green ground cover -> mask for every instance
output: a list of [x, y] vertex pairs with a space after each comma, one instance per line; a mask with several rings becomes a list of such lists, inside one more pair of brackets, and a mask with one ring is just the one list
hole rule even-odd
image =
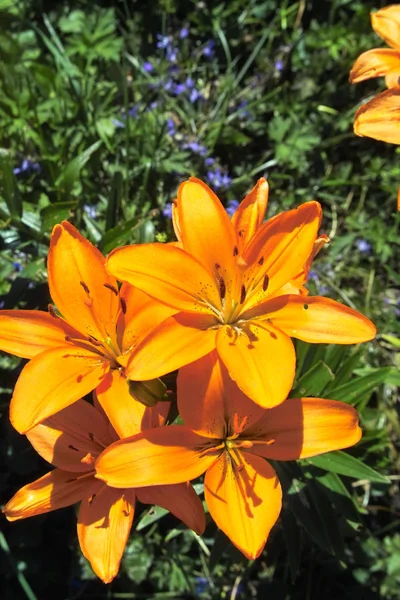
[[[399, 408], [396, 388], [400, 380], [400, 213], [396, 213], [396, 194], [400, 179], [400, 165], [397, 147], [356, 137], [352, 131], [353, 114], [360, 102], [383, 88], [383, 82], [374, 80], [354, 87], [347, 82], [349, 69], [360, 52], [381, 44], [370, 29], [369, 12], [382, 6], [379, 2], [355, 0], [310, 1], [240, 0], [221, 2], [114, 0], [93, 3], [86, 1], [0, 0], [0, 174], [0, 307], [46, 309], [49, 300], [46, 275], [46, 258], [52, 226], [64, 219], [70, 220], [105, 253], [121, 244], [173, 240], [170, 203], [180, 182], [192, 174], [204, 179], [223, 200], [229, 213], [260, 176], [267, 176], [270, 186], [268, 217], [311, 199], [320, 200], [325, 214], [321, 230], [329, 235], [332, 243], [320, 253], [311, 271], [309, 289], [359, 309], [377, 324], [378, 337], [359, 348], [299, 345], [296, 392], [342, 400], [358, 408], [365, 436], [351, 452], [285, 465], [278, 470], [285, 492], [284, 509], [262, 556], [255, 562], [246, 561], [211, 524], [200, 540], [173, 518], [141, 506], [119, 576], [109, 587], [98, 582], [77, 548], [74, 508], [15, 523], [0, 522], [0, 577], [5, 583], [5, 599], [173, 598], [311, 600], [315, 598], [361, 600], [398, 598], [400, 581]], [[2, 353], [0, 390], [2, 483], [1, 496], [3, 504], [21, 486], [46, 472], [45, 464], [8, 423], [9, 398], [22, 365], [20, 360]]]

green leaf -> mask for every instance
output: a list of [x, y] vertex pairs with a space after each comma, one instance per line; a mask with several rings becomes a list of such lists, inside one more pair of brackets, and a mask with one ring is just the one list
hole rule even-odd
[[291, 391], [291, 396], [295, 397], [314, 396], [320, 396], [323, 392], [327, 384], [334, 379], [334, 375], [328, 366], [323, 361], [319, 361], [310, 368], [299, 380], [295, 388]]
[[167, 514], [168, 514], [168, 510], [158, 506], [153, 506], [147, 511], [145, 513], [140, 519], [136, 527], [136, 531], [140, 531], [146, 527], [157, 521]]
[[132, 233], [143, 224], [144, 220], [137, 217], [131, 219], [120, 224], [106, 232], [101, 241], [102, 252], [106, 254], [118, 246], [125, 244], [132, 239]]
[[344, 517], [349, 521], [356, 524], [360, 524], [360, 515], [354, 500], [341, 479], [335, 472], [328, 472], [318, 477], [318, 482], [326, 489], [326, 493], [331, 502]]
[[372, 393], [375, 387], [387, 381], [395, 370], [391, 367], [384, 367], [380, 368], [372, 369], [369, 373], [363, 376], [357, 377], [353, 380], [341, 386], [330, 389], [329, 394], [333, 399], [340, 400], [352, 405], [356, 405], [364, 397], [366, 393]]
[[102, 144], [102, 139], [97, 141], [67, 164], [55, 182], [56, 187], [67, 196], [71, 194], [74, 184], [79, 178], [81, 169], [86, 165], [92, 155]]
[[14, 175], [10, 157], [6, 154], [5, 156], [1, 156], [0, 161], [2, 192], [3, 197], [11, 216], [15, 218], [22, 218], [22, 202], [16, 179]]
[[351, 477], [355, 479], [364, 480], [381, 483], [390, 483], [390, 479], [376, 471], [356, 458], [342, 451], [335, 451], [308, 459], [307, 462], [317, 467], [327, 471]]
[[63, 220], [70, 218], [72, 215], [74, 210], [77, 206], [77, 201], [66, 201], [52, 204], [42, 209], [40, 213], [42, 220], [42, 231], [49, 232], [55, 224], [59, 223]]

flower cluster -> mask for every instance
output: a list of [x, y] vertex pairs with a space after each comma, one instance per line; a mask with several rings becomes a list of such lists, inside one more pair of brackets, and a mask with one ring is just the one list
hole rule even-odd
[[[116, 576], [134, 517], [136, 500], [166, 508], [200, 535], [207, 525], [203, 506], [190, 482], [204, 474], [204, 492], [208, 510], [215, 523], [248, 558], [258, 557], [281, 511], [282, 493], [278, 477], [269, 460], [286, 461], [309, 457], [355, 444], [361, 437], [356, 410], [342, 402], [318, 398], [288, 398], [294, 380], [296, 358], [292, 337], [312, 343], [356, 344], [374, 338], [376, 328], [365, 316], [326, 297], [310, 297], [305, 287], [314, 255], [330, 240], [318, 232], [322, 216], [320, 204], [312, 201], [263, 222], [268, 200], [268, 183], [261, 178], [239, 206], [232, 207], [231, 218], [213, 192], [202, 181], [192, 178], [182, 184], [170, 209], [177, 242], [136, 245], [115, 249], [107, 259], [68, 222], [54, 226], [48, 258], [48, 280], [52, 303], [47, 312], [32, 310], [0, 311], [0, 349], [29, 360], [17, 380], [10, 406], [11, 423], [55, 469], [19, 490], [3, 509], [9, 521], [40, 514], [79, 502], [78, 537], [81, 548], [98, 576], [106, 583]], [[170, 384], [177, 369], [176, 397]], [[179, 424], [170, 420], [178, 408]]]
[[400, 107], [400, 5], [391, 5], [371, 14], [371, 23], [374, 30], [390, 47], [373, 49], [365, 52], [357, 59], [350, 73], [350, 82], [356, 83], [375, 77], [384, 77], [388, 89], [363, 105], [358, 109], [355, 119], [354, 130], [357, 135], [371, 137], [379, 140], [397, 144], [400, 144], [400, 131], [398, 114]]

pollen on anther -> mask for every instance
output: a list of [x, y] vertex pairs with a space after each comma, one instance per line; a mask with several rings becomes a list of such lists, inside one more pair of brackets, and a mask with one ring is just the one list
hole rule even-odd
[[68, 448], [73, 450], [79, 452], [79, 449], [72, 445], [68, 445]]
[[239, 253], [238, 248], [236, 245], [233, 250], [233, 255], [235, 258], [238, 254]]
[[267, 290], [269, 283], [269, 279], [268, 275], [265, 275], [263, 282], [263, 291], [265, 292]]
[[82, 287], [87, 294], [90, 294], [90, 292], [89, 288], [85, 282], [81, 281], [79, 282]]
[[127, 307], [126, 302], [124, 298], [120, 297], [120, 303], [121, 309], [124, 315], [125, 313], [126, 315]]
[[258, 261], [258, 265], [261, 266], [262, 266], [264, 262], [264, 258], [262, 255]]
[[90, 506], [91, 506], [96, 497], [96, 496], [95, 492], [89, 499], [88, 501], [89, 505]]
[[111, 291], [117, 296], [118, 294], [118, 289], [114, 286], [108, 283], [106, 283], [102, 285]]
[[222, 301], [225, 297], [226, 291], [226, 287], [225, 282], [223, 278], [220, 278], [219, 281], [219, 294]]
[[241, 290], [241, 292], [240, 303], [243, 304], [245, 300], [246, 296], [246, 290], [245, 285], [242, 285]]

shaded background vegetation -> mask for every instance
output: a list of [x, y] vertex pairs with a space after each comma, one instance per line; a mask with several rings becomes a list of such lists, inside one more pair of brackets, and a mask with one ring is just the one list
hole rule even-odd
[[[0, 0], [0, 134], [0, 307], [46, 308], [49, 299], [46, 278], [46, 257], [52, 225], [67, 218], [106, 253], [119, 244], [173, 239], [169, 207], [179, 183], [191, 174], [204, 178], [232, 211], [259, 176], [267, 176], [271, 186], [269, 216], [315, 197], [325, 209], [322, 229], [333, 241], [319, 256], [310, 275], [310, 290], [343, 301], [374, 319], [380, 333], [375, 341], [359, 349], [298, 344], [298, 374], [294, 392], [341, 399], [358, 407], [365, 436], [353, 453], [280, 466], [279, 473], [286, 493], [283, 513], [261, 558], [253, 564], [242, 557], [210, 523], [201, 541], [171, 517], [140, 507], [119, 577], [108, 588], [97, 581], [77, 547], [74, 508], [11, 524], [1, 519], [0, 572], [7, 600], [61, 598], [197, 598], [342, 599], [397, 598], [400, 581], [400, 524], [398, 399], [400, 334], [399, 214], [395, 210], [400, 165], [396, 147], [353, 136], [352, 121], [357, 104], [383, 87], [383, 82], [373, 81], [351, 87], [347, 80], [351, 64], [362, 51], [382, 44], [370, 29], [369, 12], [384, 5], [376, 1], [347, 0], [317, 1], [233, 0], [222, 2], [104, 0], [95, 4], [84, 0]], [[1, 460], [5, 476], [0, 484], [3, 503], [21, 486], [44, 473], [46, 465], [8, 423], [8, 400], [22, 365], [19, 360], [1, 354]]]

